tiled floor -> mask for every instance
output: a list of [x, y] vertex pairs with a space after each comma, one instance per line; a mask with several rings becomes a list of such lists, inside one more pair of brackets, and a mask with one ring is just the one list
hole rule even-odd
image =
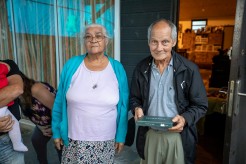
[[222, 164], [222, 161], [214, 156], [216, 155], [214, 154], [213, 154], [205, 149], [205, 148], [200, 145], [198, 145], [197, 148], [197, 156], [196, 163], [194, 164]]
[[[36, 154], [34, 150], [31, 142], [32, 130], [34, 126], [27, 125], [23, 124], [21, 124], [22, 135], [24, 144], [27, 146], [29, 150], [25, 154], [25, 163], [28, 164], [38, 164], [38, 162], [36, 158]], [[136, 151], [135, 150], [134, 146], [130, 147], [125, 146], [123, 151], [115, 156], [115, 164], [139, 164], [140, 160]], [[48, 158], [48, 160], [49, 164], [59, 164], [57, 153], [55, 150], [54, 145], [52, 140], [50, 140], [47, 146], [48, 148], [47, 147], [48, 154], [47, 152]]]
[[222, 164], [223, 158], [223, 152], [224, 136], [225, 120], [225, 116], [220, 114], [212, 114], [206, 117], [205, 129], [205, 131], [204, 135], [200, 135], [199, 138], [199, 143], [197, 147], [197, 160], [196, 164]]
[[[206, 136], [200, 136], [199, 139], [199, 143], [197, 147], [197, 159], [195, 164], [222, 164], [222, 150], [215, 139], [210, 137], [210, 138]], [[139, 164], [140, 160], [135, 148], [135, 143], [132, 147], [128, 147], [126, 146], [123, 151], [115, 156], [115, 164]], [[25, 126], [22, 125], [22, 132], [23, 140], [25, 144], [28, 148], [29, 150], [25, 155], [25, 160], [26, 164], [38, 164], [38, 163], [36, 159], [36, 155], [31, 143], [32, 128]], [[54, 148], [54, 144], [51, 140], [48, 145], [48, 154], [49, 164], [59, 164], [58, 157], [56, 152]]]

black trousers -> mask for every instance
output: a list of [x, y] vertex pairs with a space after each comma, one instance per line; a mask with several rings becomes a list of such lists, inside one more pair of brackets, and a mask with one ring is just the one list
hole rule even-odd
[[[37, 158], [40, 164], [48, 164], [47, 155], [47, 144], [51, 138], [51, 137], [44, 136], [41, 130], [36, 126], [34, 129], [31, 140], [32, 142], [32, 144], [34, 148], [37, 155]], [[54, 146], [54, 149], [56, 149], [58, 154], [59, 160], [60, 161], [61, 161], [61, 157], [62, 151], [57, 150]]]

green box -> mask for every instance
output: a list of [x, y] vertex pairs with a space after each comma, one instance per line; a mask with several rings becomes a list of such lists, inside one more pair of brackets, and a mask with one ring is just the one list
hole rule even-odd
[[161, 128], [169, 128], [173, 127], [172, 117], [166, 117], [150, 116], [144, 116], [142, 117], [138, 120], [136, 121], [136, 125], [141, 126], [147, 126]]

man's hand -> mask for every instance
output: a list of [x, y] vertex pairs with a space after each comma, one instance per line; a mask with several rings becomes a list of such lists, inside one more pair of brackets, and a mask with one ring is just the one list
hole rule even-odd
[[143, 115], [144, 117], [144, 114], [142, 108], [138, 107], [136, 107], [135, 110], [135, 116], [134, 117], [135, 121], [136, 121], [142, 117]]
[[38, 127], [42, 132], [44, 136], [51, 137], [52, 135], [51, 126], [49, 125], [45, 126], [38, 126]]
[[115, 145], [116, 153], [120, 153], [123, 149], [124, 145], [124, 143], [115, 143]]
[[169, 131], [174, 132], [182, 132], [186, 122], [183, 116], [177, 115], [171, 120], [175, 123], [177, 124], [173, 127], [168, 129]]
[[11, 115], [7, 115], [9, 116], [0, 117], [0, 132], [7, 132], [11, 130], [14, 123], [14, 121], [12, 119]]
[[63, 145], [63, 142], [61, 138], [56, 138], [58, 139], [54, 139], [55, 147], [59, 150], [61, 150]]

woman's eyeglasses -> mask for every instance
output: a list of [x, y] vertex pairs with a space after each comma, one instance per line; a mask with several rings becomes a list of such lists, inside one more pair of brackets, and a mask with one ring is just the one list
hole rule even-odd
[[104, 35], [94, 35], [96, 36], [88, 35], [88, 34], [84, 36], [84, 40], [87, 42], [89, 42], [93, 41], [93, 38], [95, 38], [95, 41], [99, 42], [103, 40], [105, 37]]

